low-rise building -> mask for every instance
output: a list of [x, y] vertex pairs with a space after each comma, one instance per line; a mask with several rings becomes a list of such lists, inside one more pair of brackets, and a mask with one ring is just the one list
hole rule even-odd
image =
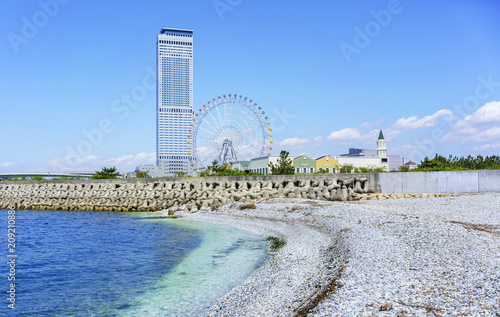
[[[377, 150], [354, 148], [349, 148], [349, 154], [342, 154], [341, 157], [357, 157], [386, 158], [386, 160], [382, 160], [380, 164], [384, 164], [383, 166], [379, 166], [373, 162], [376, 162], [373, 160], [369, 163], [367, 163], [371, 161], [367, 160], [355, 161], [361, 164], [359, 167], [368, 167], [365, 165], [370, 165], [380, 167], [385, 167], [387, 171], [397, 171], [404, 163], [404, 158], [400, 156], [394, 155], [387, 155], [386, 142], [381, 129], [377, 141]], [[354, 162], [350, 165], [355, 165]], [[389, 165], [385, 165], [386, 162]]]
[[405, 166], [408, 167], [409, 170], [412, 170], [418, 168], [418, 164], [410, 160], [409, 162], [405, 163]]
[[389, 161], [389, 171], [397, 171], [402, 166], [404, 166], [404, 158], [400, 156], [394, 155], [388, 155]]
[[339, 163], [338, 159], [331, 156], [322, 156], [316, 159], [316, 171], [320, 172], [321, 171], [325, 171], [328, 173], [338, 173], [339, 171]]
[[314, 173], [316, 170], [316, 160], [313, 159], [307, 156], [300, 156], [293, 159], [293, 165], [295, 172], [295, 174], [299, 174]]
[[238, 161], [236, 162], [232, 162], [230, 163], [233, 170], [246, 171], [250, 170], [249, 169], [249, 165], [250, 161]]
[[165, 175], [161, 172], [161, 171], [159, 166], [151, 165], [144, 165], [142, 164], [137, 167], [136, 167], [135, 171], [149, 172], [147, 173], [152, 177], [160, 177]]
[[248, 168], [249, 172], [254, 172], [266, 175], [268, 174], [272, 174], [269, 165], [269, 163], [278, 164], [278, 159], [279, 161], [280, 156], [263, 156], [265, 157], [260, 157], [252, 159], [249, 163]]
[[346, 156], [331, 156], [338, 161], [339, 168], [346, 166], [353, 166], [353, 172], [357, 172], [359, 168], [366, 168], [372, 170], [378, 168], [384, 168], [387, 172], [389, 169], [389, 163], [387, 157], [370, 157], [358, 156], [354, 157]]

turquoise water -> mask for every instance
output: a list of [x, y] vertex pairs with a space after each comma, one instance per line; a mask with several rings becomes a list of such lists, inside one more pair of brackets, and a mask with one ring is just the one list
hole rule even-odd
[[[128, 213], [49, 211], [31, 211], [17, 210], [16, 215], [16, 252], [18, 256], [16, 267], [16, 311], [8, 309], [7, 292], [8, 288], [7, 241], [6, 234], [1, 252], [0, 281], [3, 297], [0, 308], [0, 315], [25, 316], [198, 316], [221, 296], [243, 280], [266, 259], [265, 238], [229, 227], [169, 219], [148, 219], [152, 214], [148, 213], [134, 214]], [[1, 210], [0, 215], [0, 227], [7, 228], [7, 211]]]

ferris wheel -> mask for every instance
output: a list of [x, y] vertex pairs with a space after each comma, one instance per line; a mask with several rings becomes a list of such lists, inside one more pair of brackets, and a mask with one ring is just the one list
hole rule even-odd
[[262, 107], [251, 99], [233, 94], [228, 94], [213, 99], [194, 111], [192, 126], [192, 149], [194, 161], [198, 167], [210, 166], [215, 159], [221, 165], [225, 163], [248, 160], [270, 154], [272, 147], [272, 130], [268, 117]]

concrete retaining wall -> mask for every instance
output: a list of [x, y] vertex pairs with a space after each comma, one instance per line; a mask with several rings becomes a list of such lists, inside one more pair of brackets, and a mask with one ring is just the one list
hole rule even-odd
[[251, 202], [263, 198], [300, 198], [339, 201], [365, 199], [368, 193], [467, 193], [500, 192], [500, 171], [463, 171], [459, 172], [424, 172], [365, 174], [274, 175], [260, 176], [189, 178], [97, 180], [5, 182], [0, 182], [0, 209], [6, 209], [11, 206], [20, 209], [85, 210], [124, 211], [154, 211], [182, 206], [190, 211], [194, 211], [211, 206], [235, 202]]
[[399, 173], [380, 173], [378, 183], [377, 190], [382, 193], [472, 193], [495, 192], [500, 192], [500, 170], [492, 170], [490, 171], [461, 171], [439, 172], [421, 172]]
[[489, 171], [479, 171], [478, 182], [478, 192], [500, 192], [500, 170], [493, 170]]

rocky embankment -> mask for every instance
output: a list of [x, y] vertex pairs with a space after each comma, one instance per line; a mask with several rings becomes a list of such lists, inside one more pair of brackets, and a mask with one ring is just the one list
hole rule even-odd
[[265, 198], [298, 198], [331, 201], [346, 201], [367, 199], [367, 193], [375, 193], [375, 184], [371, 184], [366, 177], [343, 177], [333, 176], [329, 178], [294, 178], [292, 174], [287, 180], [230, 180], [202, 181], [195, 178], [178, 181], [163, 180], [131, 183], [118, 181], [108, 182], [90, 181], [53, 183], [49, 182], [0, 183], [0, 209], [6, 209], [12, 206], [18, 209], [57, 210], [114, 211], [156, 211], [181, 206], [187, 211], [193, 212], [216, 205], [222, 205], [234, 202], [248, 202]]

